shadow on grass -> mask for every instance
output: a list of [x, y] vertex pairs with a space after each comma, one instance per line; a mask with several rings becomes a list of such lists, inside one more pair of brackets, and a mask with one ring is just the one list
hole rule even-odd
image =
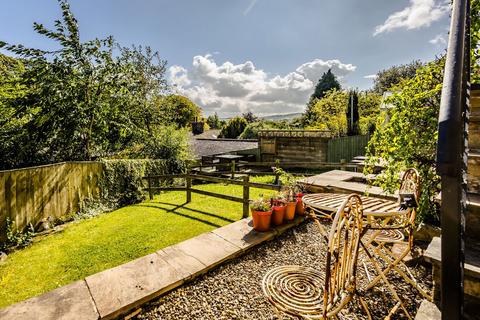
[[164, 202], [156, 202], [154, 203], [159, 204], [166, 205], [174, 207], [173, 209], [169, 209], [158, 206], [156, 206], [145, 204], [139, 204], [134, 206], [140, 206], [161, 208], [165, 210], [167, 210], [167, 212], [172, 212], [180, 208], [190, 211], [206, 215], [213, 218], [217, 218], [224, 221], [229, 222], [234, 222], [237, 220], [227, 218], [222, 216], [218, 215], [208, 212], [196, 209], [185, 207], [189, 203], [184, 203], [180, 205]]
[[190, 211], [206, 215], [213, 218], [217, 218], [229, 222], [235, 222], [235, 220], [230, 219], [217, 215], [203, 211], [189, 208], [185, 207], [186, 203], [179, 205], [172, 204], [168, 203], [163, 203], [157, 202], [157, 203], [171, 206], [175, 207], [170, 209], [164, 207], [144, 204], [140, 205], [132, 205], [138, 207], [145, 207], [157, 209], [166, 211], [167, 213], [171, 213], [203, 223], [217, 228], [223, 226], [206, 220], [178, 212], [177, 210], [181, 208]]

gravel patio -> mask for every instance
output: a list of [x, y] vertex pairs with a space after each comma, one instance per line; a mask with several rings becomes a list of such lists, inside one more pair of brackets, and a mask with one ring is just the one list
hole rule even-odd
[[[325, 267], [324, 257], [326, 245], [314, 223], [309, 221], [287, 232], [280, 237], [253, 249], [243, 256], [235, 259], [183, 286], [142, 307], [142, 311], [137, 315], [135, 319], [293, 319], [287, 315], [277, 313], [264, 296], [261, 287], [262, 279], [266, 272], [276, 266], [297, 264], [317, 268], [324, 273]], [[374, 319], [383, 319], [394, 305], [394, 300], [381, 282], [374, 290], [366, 292], [365, 297], [371, 313]], [[410, 314], [414, 316], [422, 300], [421, 295], [393, 272], [389, 274], [389, 280], [394, 284], [398, 294], [403, 300]], [[418, 264], [411, 267], [411, 271], [424, 289], [432, 290], [432, 280], [431, 269]], [[367, 318], [360, 306], [358, 298], [347, 306], [340, 318], [344, 319]], [[358, 272], [359, 286], [361, 289], [366, 277], [363, 265], [359, 265]], [[406, 318], [401, 312], [397, 312], [393, 318]]]

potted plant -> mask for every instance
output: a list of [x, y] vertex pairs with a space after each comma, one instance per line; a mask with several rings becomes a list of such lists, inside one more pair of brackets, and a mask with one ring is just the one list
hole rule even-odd
[[305, 215], [305, 210], [302, 198], [303, 198], [304, 194], [302, 193], [297, 193], [295, 194], [296, 202], [296, 211], [295, 209], [296, 214], [303, 216]]
[[290, 221], [294, 219], [295, 218], [296, 204], [297, 204], [294, 195], [293, 190], [290, 188], [289, 187], [286, 191], [286, 207], [285, 220]]
[[253, 228], [258, 231], [264, 232], [270, 230], [271, 219], [272, 213], [270, 201], [262, 198], [256, 200], [251, 203], [251, 207], [253, 222]]
[[284, 197], [282, 193], [277, 193], [272, 197], [271, 201], [272, 205], [272, 224], [277, 226], [282, 224], [284, 219], [286, 208], [285, 201]]

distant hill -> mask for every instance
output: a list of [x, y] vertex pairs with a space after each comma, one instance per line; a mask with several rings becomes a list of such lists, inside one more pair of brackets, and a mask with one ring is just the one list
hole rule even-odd
[[292, 120], [292, 119], [300, 117], [302, 114], [303, 113], [291, 113], [289, 114], [284, 114], [272, 115], [260, 117], [261, 119], [268, 120], [278, 121], [279, 120]]
[[[279, 121], [280, 120], [291, 120], [298, 117], [302, 116], [302, 113], [291, 113], [287, 114], [279, 114], [264, 116], [263, 116], [258, 117], [263, 120]], [[230, 118], [232, 117], [228, 118], [221, 118], [221, 120], [227, 121], [233, 118]]]

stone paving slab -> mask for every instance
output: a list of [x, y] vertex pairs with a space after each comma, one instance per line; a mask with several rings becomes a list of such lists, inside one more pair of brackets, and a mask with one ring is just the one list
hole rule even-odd
[[182, 242], [173, 246], [176, 249], [196, 259], [205, 265], [211, 268], [221, 263], [226, 260], [235, 256], [241, 253], [241, 248], [231, 243], [217, 235], [211, 232], [207, 232], [191, 239]]
[[170, 246], [156, 252], [156, 253], [166, 261], [173, 267], [174, 267], [179, 274], [186, 280], [188, 280], [194, 277], [199, 274], [209, 266], [202, 263], [197, 259], [187, 254], [181, 250], [174, 246]]
[[15, 319], [16, 320], [29, 320], [33, 319], [40, 320], [48, 320], [52, 319], [65, 320], [75, 319], [82, 320], [97, 320], [99, 316], [87, 286], [84, 280], [80, 280], [41, 295], [18, 303], [0, 310], [0, 319], [5, 320]]
[[247, 250], [254, 246], [266, 241], [270, 240], [274, 238], [276, 234], [275, 230], [267, 232], [258, 232], [253, 229], [253, 223], [251, 218], [246, 218], [239, 221], [214, 230], [212, 232], [220, 237], [237, 246], [243, 250]]
[[112, 318], [121, 314], [173, 288], [182, 282], [183, 276], [163, 258], [157, 254], [154, 253], [119, 266], [93, 275], [85, 278], [101, 318]]

